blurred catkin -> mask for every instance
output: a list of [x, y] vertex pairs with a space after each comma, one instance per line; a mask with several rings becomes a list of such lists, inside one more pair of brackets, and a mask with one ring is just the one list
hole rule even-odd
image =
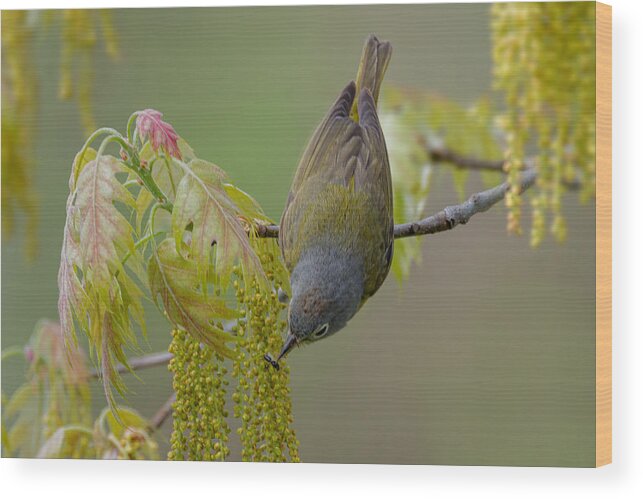
[[499, 120], [506, 134], [505, 169], [512, 187], [506, 197], [509, 230], [516, 232], [521, 230], [521, 199], [518, 185], [528, 148], [537, 148], [538, 188], [532, 200], [533, 215], [531, 241], [534, 246], [543, 240], [548, 218], [550, 231], [560, 242], [566, 238], [566, 227], [561, 208], [561, 200], [566, 182], [579, 180], [582, 186], [581, 199], [585, 200], [593, 196], [595, 187], [595, 5], [590, 2], [556, 2], [552, 3], [495, 3], [492, 7], [492, 27], [495, 88], [504, 91], [506, 110]]

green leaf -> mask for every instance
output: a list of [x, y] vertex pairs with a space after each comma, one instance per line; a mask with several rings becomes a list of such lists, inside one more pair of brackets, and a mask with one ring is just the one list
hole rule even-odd
[[11, 418], [17, 415], [37, 394], [34, 384], [26, 383], [22, 385], [14, 392], [9, 401], [3, 408], [6, 417]]
[[[172, 217], [172, 226], [176, 247], [183, 258], [190, 257], [195, 264], [198, 278], [205, 290], [206, 275], [210, 272], [211, 262], [214, 260], [217, 281], [221, 289], [226, 289], [235, 263], [240, 262], [245, 282], [256, 277], [263, 285], [267, 284], [259, 259], [251, 247], [248, 236], [240, 220], [241, 211], [229, 197], [223, 184], [224, 172], [215, 165], [202, 160], [194, 159], [184, 168], [185, 174], [178, 187]], [[187, 247], [183, 244], [188, 228], [192, 228]]]
[[272, 222], [263, 212], [260, 206], [256, 200], [246, 192], [231, 184], [225, 183], [224, 186], [226, 194], [227, 194], [244, 218], [250, 221], [254, 221], [265, 224]]
[[211, 270], [206, 276], [206, 288], [201, 290], [202, 283], [199, 277], [196, 264], [190, 257], [184, 258], [177, 253], [174, 239], [168, 238], [161, 242], [151, 258], [148, 267], [149, 283], [153, 298], [159, 307], [162, 305], [169, 320], [177, 327], [183, 328], [200, 341], [210, 346], [219, 353], [231, 358], [235, 354], [225, 345], [236, 338], [216, 326], [217, 321], [237, 319], [240, 315], [237, 311], [228, 307], [224, 299], [217, 295], [213, 286], [207, 286], [207, 284], [215, 284]]
[[147, 420], [141, 416], [138, 412], [133, 409], [125, 407], [119, 407], [119, 414], [121, 418], [120, 422], [116, 419], [111, 411], [107, 408], [103, 409], [96, 421], [96, 429], [106, 436], [111, 434], [120, 439], [128, 427], [144, 429], [149, 428], [149, 424]]
[[75, 157], [72, 166], [72, 174], [70, 178], [69, 185], [70, 191], [75, 190], [77, 180], [80, 174], [86, 165], [95, 159], [98, 152], [89, 146], [84, 152], [79, 152]]
[[115, 458], [124, 459], [137, 459], [141, 458], [158, 459], [158, 446], [149, 433], [150, 426], [149, 422], [133, 409], [125, 407], [118, 407], [119, 420], [109, 408], [105, 408], [95, 422], [94, 430], [100, 455], [104, 458], [111, 459]]
[[35, 429], [34, 426], [35, 421], [29, 420], [17, 420], [8, 432], [8, 436], [7, 438], [10, 443], [12, 450], [14, 451], [28, 445], [28, 441], [32, 439], [34, 431], [39, 431], [39, 429]]
[[[384, 110], [381, 119], [382, 124], [387, 140], [387, 146], [390, 159], [394, 198], [394, 218], [396, 223], [418, 220], [425, 216], [425, 208], [430, 188], [433, 168], [428, 165], [427, 153], [424, 148], [423, 141], [419, 141], [414, 133], [419, 134], [425, 130], [424, 126], [413, 121], [410, 125], [406, 122], [407, 117], [393, 111]], [[407, 278], [414, 263], [418, 263], [421, 258], [421, 238], [396, 239], [391, 270], [396, 278], [400, 283]]]
[[83, 439], [93, 439], [93, 435], [91, 429], [79, 426], [62, 426], [55, 431], [45, 442], [39, 450], [36, 457], [40, 459], [47, 458], [58, 458], [87, 457], [91, 456], [86, 451], [78, 457], [74, 452], [78, 447]]
[[[82, 169], [67, 201], [67, 218], [65, 226], [58, 281], [59, 285], [59, 313], [62, 327], [67, 343], [76, 341], [75, 323], [89, 338], [91, 348], [100, 370], [105, 392], [109, 402], [113, 406], [112, 385], [122, 394], [125, 388], [114, 366], [119, 362], [127, 366], [127, 359], [123, 349], [125, 345], [136, 346], [135, 323], [144, 331], [142, 299], [143, 294], [137, 283], [129, 276], [128, 270], [141, 275], [142, 257], [135, 249], [134, 232], [122, 210], [134, 208], [135, 203], [131, 194], [115, 176], [127, 171], [126, 167], [114, 157], [104, 156], [97, 160], [91, 160]], [[127, 270], [121, 261], [126, 254], [130, 255], [127, 260]]]

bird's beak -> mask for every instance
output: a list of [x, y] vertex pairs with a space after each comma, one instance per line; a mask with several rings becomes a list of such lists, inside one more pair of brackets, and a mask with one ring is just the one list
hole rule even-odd
[[289, 352], [297, 343], [297, 338], [293, 333], [289, 331], [281, 351], [277, 359], [277, 362]]

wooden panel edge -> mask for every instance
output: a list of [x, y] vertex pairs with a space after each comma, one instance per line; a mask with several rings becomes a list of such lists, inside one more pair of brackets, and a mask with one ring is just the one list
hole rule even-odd
[[596, 467], [612, 463], [612, 277], [612, 198], [612, 18], [612, 6], [596, 2], [596, 9], [596, 429]]

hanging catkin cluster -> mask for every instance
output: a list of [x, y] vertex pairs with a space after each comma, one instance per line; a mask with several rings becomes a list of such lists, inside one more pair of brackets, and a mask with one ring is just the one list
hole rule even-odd
[[17, 214], [22, 209], [26, 215], [26, 225], [25, 230], [27, 255], [31, 258], [36, 257], [38, 230], [38, 201], [33, 184], [33, 131], [28, 125], [36, 120], [38, 90], [37, 86], [36, 71], [32, 54], [34, 29], [30, 25], [27, 11], [6, 11], [2, 12], [2, 121], [1, 125], [2, 145], [2, 232], [5, 237], [13, 235]]
[[[255, 281], [250, 288], [244, 288], [238, 279], [234, 283], [238, 302], [246, 307], [246, 317], [238, 321], [237, 332], [239, 339], [237, 351], [238, 355], [233, 368], [233, 374], [238, 380], [237, 388], [233, 396], [235, 416], [241, 419], [241, 425], [238, 430], [242, 445], [242, 460], [247, 461], [266, 461], [270, 462], [299, 461], [298, 442], [291, 426], [293, 421], [289, 384], [289, 367], [282, 361], [282, 368], [278, 371], [272, 368], [263, 358], [266, 352], [278, 352], [282, 342], [282, 332], [288, 327], [280, 314], [285, 307], [278, 299], [276, 290], [283, 285], [277, 268], [276, 254], [258, 250], [265, 272], [275, 289], [269, 294], [261, 292]], [[276, 245], [274, 241], [255, 241], [258, 246]]]
[[532, 245], [538, 245], [544, 237], [548, 216], [550, 230], [559, 241], [566, 237], [565, 221], [561, 212], [561, 199], [566, 183], [579, 181], [582, 186], [582, 197], [586, 199], [595, 193], [595, 7], [592, 2], [557, 3], [497, 3], [492, 6], [495, 87], [505, 92], [507, 109], [501, 120], [507, 138], [506, 161], [505, 166], [512, 188], [506, 198], [509, 230], [520, 232], [521, 199], [519, 186], [520, 172], [524, 165], [526, 154], [530, 148], [537, 148], [538, 191], [533, 200]]
[[224, 460], [229, 453], [227, 444], [230, 431], [226, 418], [225, 402], [226, 388], [229, 382], [226, 378], [227, 369], [223, 365], [223, 359], [206, 346], [201, 344], [184, 330], [174, 330], [169, 351], [174, 355], [168, 367], [173, 374], [173, 385], [176, 395], [176, 400], [173, 406], [173, 430], [171, 438], [171, 450], [168, 456], [169, 460]]
[[[110, 12], [105, 10], [69, 9], [61, 12], [62, 22], [62, 41], [59, 88], [59, 98], [63, 100], [70, 100], [75, 97], [77, 101], [83, 126], [87, 134], [91, 133], [95, 128], [92, 104], [92, 91], [94, 75], [93, 61], [95, 57], [95, 47], [99, 39], [98, 32], [100, 31], [102, 35], [106, 53], [113, 60], [118, 58], [119, 52]], [[80, 59], [78, 74], [74, 75], [75, 60]], [[78, 83], [75, 88], [74, 82]]]

